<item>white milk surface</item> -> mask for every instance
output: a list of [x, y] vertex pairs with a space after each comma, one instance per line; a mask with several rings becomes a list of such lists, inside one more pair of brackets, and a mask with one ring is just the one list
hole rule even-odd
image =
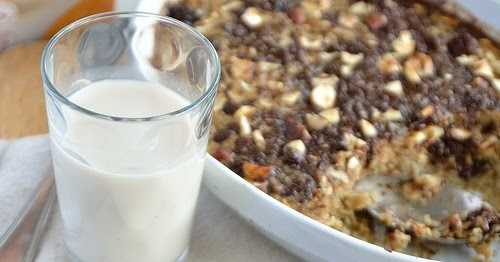
[[[206, 147], [206, 138], [196, 139], [194, 123], [196, 118], [191, 118], [189, 114], [164, 120], [145, 123], [111, 121], [88, 116], [67, 108], [63, 113], [66, 120], [66, 131], [59, 135], [51, 125], [52, 148], [58, 195], [65, 228], [65, 240], [70, 252], [82, 262], [163, 262], [174, 261], [187, 251], [193, 215], [199, 190]], [[148, 117], [174, 111], [188, 105], [188, 101], [169, 89], [154, 84], [129, 80], [108, 80], [94, 83], [78, 91], [69, 97], [71, 101], [89, 110], [103, 114], [120, 117]]]

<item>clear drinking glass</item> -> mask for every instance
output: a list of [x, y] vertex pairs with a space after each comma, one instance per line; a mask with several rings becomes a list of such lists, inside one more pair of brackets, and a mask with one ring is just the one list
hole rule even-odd
[[171, 18], [145, 13], [128, 12], [124, 13], [106, 13], [84, 18], [64, 28], [51, 39], [42, 56], [41, 69], [45, 92], [53, 160], [58, 196], [63, 221], [66, 247], [73, 259], [84, 262], [146, 261], [151, 262], [179, 261], [187, 255], [192, 221], [201, 180], [213, 104], [220, 76], [220, 65], [215, 49], [206, 38], [187, 25]]

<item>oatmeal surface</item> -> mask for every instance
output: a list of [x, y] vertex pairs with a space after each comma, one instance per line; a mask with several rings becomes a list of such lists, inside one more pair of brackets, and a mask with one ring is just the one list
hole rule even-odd
[[[495, 210], [500, 210], [500, 180], [498, 176], [500, 169], [500, 48], [477, 28], [440, 9], [439, 5], [447, 1], [264, 0], [218, 1], [186, 0], [181, 4], [170, 5], [166, 11], [168, 15], [193, 25], [209, 38], [219, 52], [223, 73], [214, 113], [214, 125], [209, 151], [216, 158], [250, 183], [287, 205], [325, 224], [347, 233], [393, 250], [408, 252], [409, 245], [419, 247], [413, 254], [428, 256], [436, 251], [434, 246], [418, 240], [430, 235], [464, 239], [478, 251], [478, 258], [487, 260], [491, 253], [487, 246], [500, 232], [500, 219]], [[410, 203], [424, 203], [449, 183], [471, 191], [483, 192], [484, 198], [493, 206], [467, 215], [455, 214], [441, 221], [435, 221], [431, 216], [425, 224], [409, 220], [405, 227], [391, 226], [389, 213], [384, 236], [375, 234], [374, 220], [366, 211], [377, 199], [371, 193], [356, 190], [356, 183], [368, 176], [398, 176], [404, 181], [396, 190]]]

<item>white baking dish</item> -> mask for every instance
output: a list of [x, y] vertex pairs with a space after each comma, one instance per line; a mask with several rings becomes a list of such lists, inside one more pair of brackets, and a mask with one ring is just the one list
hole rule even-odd
[[[259, 190], [213, 158], [209, 156], [205, 168], [204, 185], [208, 187], [215, 195], [266, 236], [296, 255], [308, 261], [361, 262], [403, 262], [432, 261], [425, 259], [389, 251], [381, 247], [363, 241], [324, 225], [288, 207]], [[500, 28], [500, 0], [458, 0], [461, 4], [477, 16], [492, 25]], [[470, 261], [473, 254], [470, 249], [463, 247], [455, 247], [442, 250], [434, 259], [457, 262]], [[158, 13], [166, 1], [150, 0], [142, 0], [137, 7], [141, 11]], [[496, 245], [497, 253], [492, 261], [500, 261], [500, 246]]]

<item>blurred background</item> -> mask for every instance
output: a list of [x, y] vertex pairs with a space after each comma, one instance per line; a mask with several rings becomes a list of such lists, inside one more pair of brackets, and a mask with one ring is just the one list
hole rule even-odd
[[140, 3], [159, 8], [151, 10], [160, 10], [166, 0], [147, 0], [143, 1], [135, 0], [0, 0], [0, 139], [13, 138], [37, 134], [46, 133], [47, 128], [41, 78], [39, 71], [39, 66], [41, 53], [46, 43], [50, 37], [64, 26], [80, 18], [97, 13], [115, 10], [125, 11], [136, 10]]

